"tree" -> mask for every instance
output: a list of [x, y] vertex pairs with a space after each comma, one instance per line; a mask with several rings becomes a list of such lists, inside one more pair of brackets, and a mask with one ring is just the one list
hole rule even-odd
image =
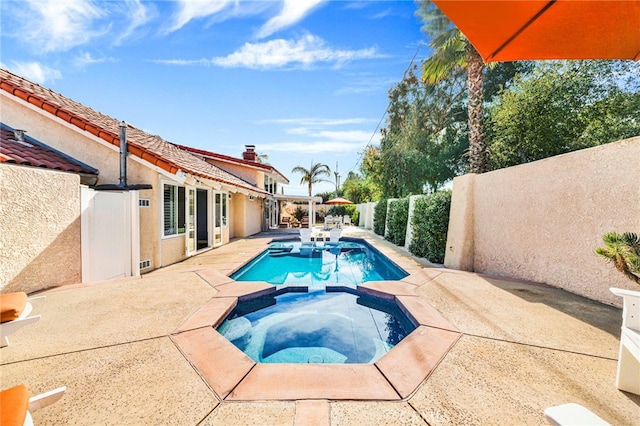
[[423, 62], [422, 75], [423, 80], [429, 84], [435, 84], [450, 76], [454, 72], [462, 68], [466, 69], [468, 93], [469, 161], [469, 171], [473, 173], [484, 173], [487, 169], [488, 151], [484, 136], [483, 115], [483, 86], [485, 65], [480, 55], [459, 30], [453, 26], [450, 20], [429, 0], [421, 0], [418, 12], [424, 23], [422, 29], [430, 38], [430, 46], [434, 51], [430, 57]]
[[359, 174], [354, 172], [349, 172], [342, 186], [345, 198], [347, 198], [355, 204], [357, 204], [374, 201], [379, 198], [379, 194], [371, 181], [364, 178]]
[[530, 73], [517, 75], [510, 86], [501, 92], [489, 106], [489, 126], [491, 137], [491, 168], [495, 169], [529, 162], [568, 152], [610, 142], [640, 134], [640, 84], [636, 81], [625, 82], [620, 76], [632, 74], [635, 66], [621, 61], [557, 61], [553, 62], [539, 62]]
[[613, 263], [616, 269], [628, 278], [638, 284], [640, 284], [640, 239], [638, 235], [634, 233], [625, 233], [621, 235], [614, 232], [603, 235], [603, 241], [606, 247], [602, 248], [596, 248], [595, 253], [605, 258], [608, 262]]
[[383, 191], [384, 196], [392, 198], [435, 191], [447, 182], [464, 170], [463, 155], [468, 145], [466, 126], [466, 115], [461, 105], [464, 91], [464, 74], [455, 71], [450, 78], [429, 86], [414, 76], [414, 69], [410, 69], [403, 79], [388, 92], [390, 101], [388, 109], [387, 127], [383, 128], [379, 151], [377, 157], [365, 158], [367, 167], [374, 169], [379, 176], [379, 183]]
[[330, 169], [328, 165], [319, 163], [314, 164], [312, 161], [310, 168], [308, 169], [301, 166], [297, 166], [292, 169], [292, 173], [301, 173], [302, 177], [299, 184], [307, 183], [308, 187], [308, 193], [310, 197], [312, 194], [312, 185], [319, 182], [323, 180], [321, 177], [324, 176], [330, 177], [331, 175]]

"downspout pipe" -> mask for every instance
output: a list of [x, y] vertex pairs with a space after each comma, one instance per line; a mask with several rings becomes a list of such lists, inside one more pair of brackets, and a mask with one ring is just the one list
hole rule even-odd
[[119, 188], [127, 188], [127, 166], [126, 162], [127, 154], [126, 128], [127, 125], [125, 121], [120, 121], [120, 141], [119, 145], [120, 151], [120, 169]]

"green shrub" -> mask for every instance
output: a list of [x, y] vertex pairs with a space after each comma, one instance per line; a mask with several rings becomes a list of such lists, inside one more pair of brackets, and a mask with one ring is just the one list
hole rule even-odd
[[399, 246], [404, 246], [405, 242], [408, 218], [409, 204], [409, 197], [391, 201], [389, 204], [389, 210], [387, 220], [387, 230], [385, 236], [386, 239]]
[[386, 221], [387, 209], [387, 199], [383, 199], [378, 201], [374, 209], [373, 228], [374, 232], [379, 235], [384, 236], [385, 232]]
[[439, 191], [427, 196], [416, 199], [411, 223], [412, 229], [412, 240], [409, 246], [409, 251], [413, 254], [419, 257], [424, 257], [434, 263], [443, 263], [445, 254], [451, 201], [451, 191]]
[[301, 206], [297, 206], [293, 214], [294, 217], [299, 221], [301, 221], [306, 214], [307, 213]]

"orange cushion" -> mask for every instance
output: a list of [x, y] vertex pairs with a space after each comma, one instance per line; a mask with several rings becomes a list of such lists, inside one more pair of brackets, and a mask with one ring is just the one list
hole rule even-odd
[[23, 292], [18, 292], [14, 293], [9, 293], [0, 295], [0, 322], [5, 322], [17, 319], [22, 313], [27, 303], [27, 295]]
[[22, 384], [15, 387], [0, 392], [0, 423], [4, 426], [22, 426], [25, 421], [28, 409], [29, 399], [29, 394], [26, 385]]

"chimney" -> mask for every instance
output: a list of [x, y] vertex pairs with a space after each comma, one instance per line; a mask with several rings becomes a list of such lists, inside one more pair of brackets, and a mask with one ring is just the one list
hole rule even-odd
[[255, 145], [245, 145], [245, 152], [243, 152], [243, 159], [249, 161], [253, 161], [254, 163], [257, 159], [257, 155], [255, 151]]

